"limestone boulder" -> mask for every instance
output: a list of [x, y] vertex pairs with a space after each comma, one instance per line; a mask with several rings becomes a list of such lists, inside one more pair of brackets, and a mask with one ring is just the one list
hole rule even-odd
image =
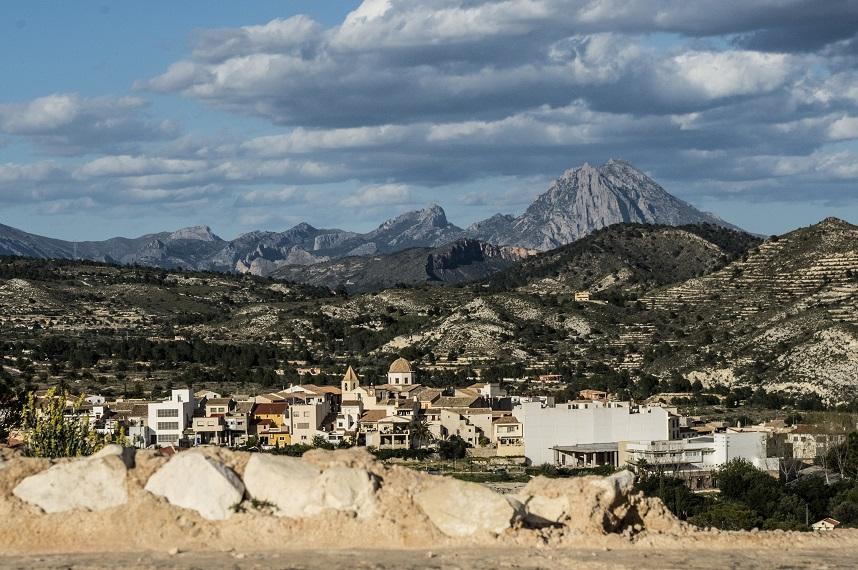
[[453, 537], [465, 537], [480, 533], [499, 534], [512, 526], [520, 515], [515, 506], [501, 495], [482, 485], [451, 479], [438, 478], [416, 494], [415, 499], [417, 504], [435, 526], [446, 535]]
[[196, 452], [191, 451], [177, 454], [150, 477], [145, 486], [146, 491], [165, 498], [173, 505], [196, 511], [203, 517], [209, 520], [223, 520], [229, 518], [234, 512], [234, 507], [240, 503], [244, 495], [245, 486], [233, 471], [221, 463]]
[[360, 518], [368, 518], [374, 516], [376, 509], [376, 492], [379, 486], [378, 479], [372, 474], [363, 469], [344, 467], [332, 467], [325, 470], [318, 479], [318, 485], [322, 490], [324, 508], [355, 513]]
[[102, 456], [80, 459], [55, 465], [42, 472], [25, 478], [13, 490], [13, 494], [23, 501], [37, 506], [47, 513], [56, 513], [76, 510], [99, 511], [126, 504], [128, 500], [126, 482], [127, 466], [118, 456]]
[[516, 498], [525, 506], [525, 522], [530, 526], [561, 525], [578, 531], [602, 534], [615, 531], [626, 517], [632, 507], [630, 496], [633, 490], [634, 476], [630, 471], [622, 471], [607, 477], [578, 477], [567, 479], [551, 479], [543, 477], [534, 477]]
[[270, 503], [276, 508], [275, 512], [280, 516], [298, 518], [319, 514], [323, 509], [323, 491], [316, 481], [322, 473], [320, 469], [298, 458], [257, 453], [252, 455], [247, 464], [244, 473], [244, 481], [249, 495], [253, 499]]
[[102, 457], [115, 456], [120, 458], [126, 466], [127, 468], [132, 469], [135, 465], [135, 457], [136, 449], [132, 447], [124, 447], [118, 444], [108, 444], [93, 455], [93, 457]]
[[374, 516], [376, 504], [376, 492], [379, 486], [378, 478], [364, 469], [352, 467], [334, 466], [323, 470], [313, 464], [298, 458], [260, 454], [254, 454], [249, 460], [244, 473], [244, 481], [250, 496], [254, 499], [272, 504], [279, 516], [299, 518], [316, 516], [326, 510], [351, 512], [362, 518]]

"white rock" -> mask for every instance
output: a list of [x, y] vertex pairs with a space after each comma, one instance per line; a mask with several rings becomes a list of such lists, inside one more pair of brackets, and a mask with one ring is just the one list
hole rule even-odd
[[256, 453], [252, 455], [245, 468], [244, 481], [249, 495], [254, 499], [271, 503], [279, 516], [297, 518], [316, 515], [323, 510], [323, 492], [317, 481], [321, 473], [318, 468], [297, 458]]
[[526, 518], [527, 522], [535, 525], [559, 524], [569, 515], [569, 503], [568, 498], [563, 496], [559, 497], [551, 498], [539, 495], [535, 495], [527, 498], [525, 507], [526, 511]]
[[131, 447], [124, 447], [118, 444], [108, 444], [98, 451], [91, 457], [102, 457], [115, 456], [120, 458], [129, 469], [134, 467], [135, 463], [135, 448]]
[[611, 504], [615, 503], [619, 498], [627, 496], [633, 489], [635, 477], [633, 473], [629, 470], [623, 470], [591, 483], [595, 486], [602, 488], [606, 491], [606, 495], [604, 499]]
[[414, 497], [418, 505], [438, 529], [448, 536], [455, 537], [469, 536], [479, 532], [499, 534], [510, 527], [518, 515], [517, 511], [504, 497], [481, 485], [452, 479], [439, 479]]
[[234, 513], [233, 507], [241, 502], [244, 494], [244, 486], [236, 474], [226, 466], [197, 452], [183, 452], [176, 455], [150, 477], [145, 487], [149, 492], [166, 498], [171, 504], [184, 508], [197, 511], [203, 517], [210, 520], [224, 520]]
[[359, 518], [367, 518], [375, 515], [376, 501], [376, 491], [378, 487], [378, 481], [375, 476], [362, 469], [343, 467], [336, 466], [326, 469], [318, 479], [318, 483], [323, 491], [324, 507], [340, 511], [355, 512]]
[[92, 457], [55, 465], [42, 472], [23, 479], [13, 490], [13, 495], [26, 502], [38, 506], [47, 513], [55, 513], [76, 510], [100, 511], [125, 504], [128, 499], [126, 484], [127, 467], [119, 457]]
[[363, 519], [375, 515], [376, 499], [375, 493], [378, 487], [378, 481], [375, 476], [362, 469], [337, 466], [322, 471], [316, 466], [297, 458], [254, 453], [245, 468], [244, 481], [250, 496], [254, 499], [271, 503], [279, 516], [298, 518], [315, 516], [326, 510], [353, 512]]

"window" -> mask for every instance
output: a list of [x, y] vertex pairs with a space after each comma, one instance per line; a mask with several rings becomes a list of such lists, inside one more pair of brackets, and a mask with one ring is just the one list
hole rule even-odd
[[305, 422], [303, 423], [297, 423], [296, 426], [297, 429], [309, 429], [309, 423]]
[[179, 422], [158, 422], [157, 427], [158, 431], [167, 430], [179, 430]]
[[157, 409], [157, 418], [175, 418], [179, 417], [179, 410], [176, 408], [169, 408], [165, 409]]
[[175, 434], [158, 434], [158, 443], [176, 443], [179, 439], [179, 435]]

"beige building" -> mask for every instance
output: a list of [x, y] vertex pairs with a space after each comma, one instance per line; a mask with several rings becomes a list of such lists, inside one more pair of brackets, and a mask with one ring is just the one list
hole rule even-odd
[[497, 449], [497, 455], [506, 457], [519, 456], [524, 456], [524, 450], [523, 427], [520, 421], [513, 416], [507, 415], [494, 418], [492, 422], [492, 441], [495, 445]]

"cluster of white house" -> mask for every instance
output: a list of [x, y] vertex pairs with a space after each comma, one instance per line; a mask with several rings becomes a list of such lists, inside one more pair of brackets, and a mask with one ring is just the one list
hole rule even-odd
[[169, 400], [158, 402], [127, 401], [107, 403], [97, 397], [90, 398], [91, 417], [98, 429], [114, 433], [121, 425], [130, 441], [139, 446], [242, 445], [254, 438], [261, 446], [283, 446], [292, 444], [345, 443], [384, 449], [412, 449], [457, 435], [470, 445], [498, 456], [525, 457], [528, 463], [583, 468], [605, 465], [655, 469], [685, 478], [694, 489], [710, 486], [713, 470], [733, 459], [743, 459], [774, 475], [779, 470], [779, 458], [814, 459], [820, 452], [812, 435], [784, 430], [778, 452], [773, 452], [772, 430], [731, 429], [725, 426], [694, 427], [673, 408], [610, 400], [605, 393], [584, 391], [580, 400], [556, 404], [550, 397], [506, 397], [498, 384], [476, 384], [460, 389], [435, 389], [415, 382], [416, 375], [409, 362], [400, 358], [390, 365], [385, 384], [365, 386], [350, 366], [338, 387], [310, 385], [292, 386], [278, 392], [250, 397], [227, 398], [210, 391], [173, 390]]

